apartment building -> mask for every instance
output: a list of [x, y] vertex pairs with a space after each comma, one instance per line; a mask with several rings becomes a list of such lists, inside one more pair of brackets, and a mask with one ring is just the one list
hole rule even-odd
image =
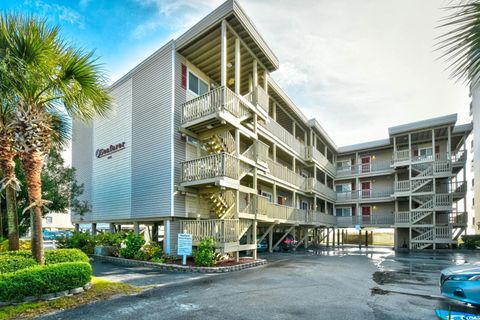
[[177, 234], [182, 231], [191, 232], [195, 244], [208, 237], [214, 238], [220, 251], [232, 253], [251, 250], [256, 258], [257, 243], [267, 239], [271, 251], [291, 233], [305, 246], [319, 242], [328, 234], [338, 235], [341, 228], [395, 228], [396, 247], [419, 249], [448, 247], [466, 228], [465, 142], [472, 129], [472, 124], [457, 125], [457, 115], [450, 115], [390, 128], [388, 139], [338, 148], [316, 119], [307, 119], [271, 76], [279, 67], [278, 60], [236, 0], [228, 0], [177, 39], [169, 42], [111, 86], [114, 103], [110, 117], [86, 124], [73, 120], [73, 166], [77, 168], [78, 180], [86, 186], [82, 198], [92, 204], [92, 211], [84, 216], [72, 215], [72, 223], [110, 223], [112, 229], [119, 225], [132, 224], [137, 233], [145, 225], [155, 239], [161, 230], [166, 253], [175, 253]]

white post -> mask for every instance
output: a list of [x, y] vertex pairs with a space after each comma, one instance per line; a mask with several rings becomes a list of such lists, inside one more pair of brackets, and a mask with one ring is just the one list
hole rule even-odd
[[170, 241], [170, 220], [166, 220], [164, 223], [164, 252], [167, 254], [171, 254]]
[[238, 37], [235, 40], [235, 92], [236, 94], [240, 94], [240, 66], [241, 60], [240, 62], [241, 57], [240, 50], [240, 41]]
[[253, 61], [253, 87], [255, 90], [258, 85], [258, 76], [257, 61], [255, 58]]
[[227, 29], [226, 22], [224, 19], [221, 24], [221, 73], [221, 86], [226, 86], [227, 84]]
[[135, 222], [133, 223], [134, 233], [135, 235], [139, 235], [140, 231], [140, 229], [139, 222]]

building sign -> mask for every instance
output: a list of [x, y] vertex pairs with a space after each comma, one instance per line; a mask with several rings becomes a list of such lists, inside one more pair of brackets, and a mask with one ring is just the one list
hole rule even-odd
[[107, 148], [103, 149], [97, 149], [95, 153], [96, 157], [99, 158], [110, 155], [114, 153], [122, 150], [125, 149], [125, 142], [123, 142], [115, 145], [111, 145]]
[[178, 235], [177, 254], [179, 256], [188, 256], [192, 254], [192, 234], [183, 233], [179, 233]]

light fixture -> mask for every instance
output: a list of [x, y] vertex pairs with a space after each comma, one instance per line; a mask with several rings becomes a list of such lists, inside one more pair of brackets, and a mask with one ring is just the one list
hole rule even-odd
[[208, 129], [212, 129], [214, 127], [210, 124], [209, 124], [205, 127]]
[[372, 159], [375, 160], [376, 158], [375, 154], [374, 156], [373, 154]]
[[235, 83], [235, 79], [234, 78], [230, 78], [228, 81], [228, 85], [233, 85]]
[[227, 64], [227, 68], [231, 68], [233, 66], [232, 62], [228, 62]]
[[376, 210], [377, 208], [378, 207], [374, 205], [373, 208], [373, 210]]

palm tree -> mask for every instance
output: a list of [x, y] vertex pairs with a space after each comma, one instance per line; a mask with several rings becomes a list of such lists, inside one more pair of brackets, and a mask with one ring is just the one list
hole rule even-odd
[[14, 131], [14, 145], [21, 162], [26, 178], [30, 205], [24, 210], [31, 210], [32, 220], [32, 254], [40, 264], [44, 264], [41, 213], [46, 202], [42, 199], [41, 176], [44, 159], [55, 141], [60, 139], [61, 131], [57, 130], [64, 125], [62, 114], [87, 121], [98, 115], [105, 116], [110, 108], [110, 96], [106, 85], [107, 80], [93, 56], [93, 52], [86, 53], [67, 44], [60, 36], [58, 27], [50, 27], [45, 20], [32, 17], [5, 15], [0, 20], [0, 37], [4, 38], [5, 50], [10, 56], [5, 73], [11, 83], [9, 86], [15, 98], [16, 105], [12, 127]]
[[[16, 152], [14, 146], [14, 134], [10, 127], [13, 120], [13, 109], [12, 104], [8, 102], [7, 91], [3, 95], [0, 88], [0, 168], [4, 178], [0, 181], [0, 192], [5, 188], [8, 232], [8, 250], [19, 250], [19, 233], [17, 212], [16, 203], [16, 195], [19, 185], [15, 173], [15, 160]], [[1, 87], [7, 83], [0, 78]]]
[[439, 37], [436, 49], [442, 51], [441, 58], [445, 59], [451, 72], [451, 77], [464, 82], [475, 85], [478, 83], [480, 72], [480, 1], [476, 0], [460, 0], [457, 5], [446, 8], [452, 12], [443, 19], [440, 28], [448, 29], [444, 34]]

